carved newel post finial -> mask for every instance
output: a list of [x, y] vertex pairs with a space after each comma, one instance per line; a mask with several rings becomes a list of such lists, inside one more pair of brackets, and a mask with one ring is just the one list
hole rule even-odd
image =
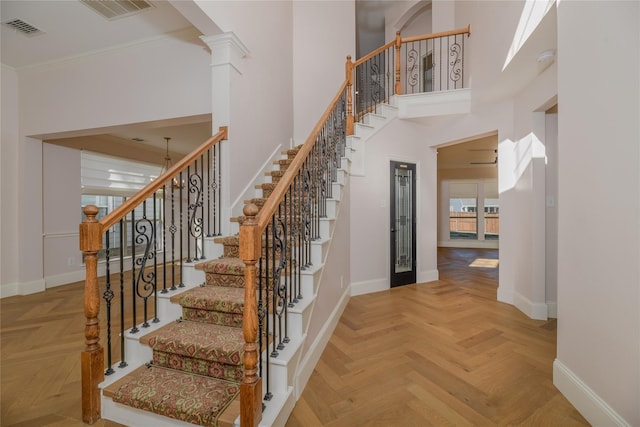
[[83, 208], [83, 212], [86, 217], [85, 222], [89, 223], [93, 223], [97, 222], [97, 221], [96, 217], [99, 212], [99, 210], [96, 206], [92, 205], [88, 205]]
[[248, 221], [252, 221], [251, 223], [255, 222], [255, 218], [259, 211], [259, 209], [255, 204], [251, 203], [245, 205], [243, 209], [243, 213], [246, 218]]

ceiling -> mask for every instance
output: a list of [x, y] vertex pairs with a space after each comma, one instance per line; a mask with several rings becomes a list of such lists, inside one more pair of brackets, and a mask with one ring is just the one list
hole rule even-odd
[[449, 169], [487, 168], [496, 166], [498, 159], [497, 155], [498, 141], [497, 133], [493, 135], [480, 137], [479, 138], [438, 148], [438, 170]]
[[[102, 16], [79, 0], [0, 0], [1, 35], [0, 43], [0, 59], [3, 65], [18, 69], [51, 63], [108, 49], [138, 41], [148, 39], [191, 28], [191, 24], [166, 0], [149, 0], [150, 7], [124, 16], [108, 19]], [[170, 144], [171, 158], [175, 160], [188, 153], [211, 136], [211, 116], [201, 116], [188, 120], [189, 124], [169, 125], [165, 122], [124, 127], [112, 133], [44, 141], [62, 145], [131, 158], [144, 157], [145, 161], [161, 164], [164, 158], [166, 145], [165, 136], [172, 138]], [[27, 36], [4, 23], [13, 19], [18, 19], [42, 31]], [[132, 138], [143, 139], [136, 142]], [[135, 143], [133, 151], [130, 145]]]
[[[1, 35], [0, 58], [2, 64], [17, 69], [36, 66], [67, 59], [191, 28], [191, 24], [167, 0], [147, 0], [151, 7], [122, 17], [107, 19], [78, 0], [0, 0]], [[164, 122], [124, 127], [110, 133], [68, 138], [59, 138], [45, 141], [61, 145], [161, 164], [165, 155], [166, 137], [170, 137], [170, 155], [174, 161], [188, 153], [212, 135], [210, 115], [191, 118], [177, 125]], [[492, 162], [495, 158], [493, 150], [497, 147], [497, 141], [482, 139], [439, 149], [439, 168], [486, 167], [485, 165], [470, 165], [471, 162]], [[369, 31], [384, 32], [384, 12], [387, 2], [358, 0], [357, 13], [367, 16]], [[24, 35], [4, 23], [17, 18], [40, 30], [36, 35]]]

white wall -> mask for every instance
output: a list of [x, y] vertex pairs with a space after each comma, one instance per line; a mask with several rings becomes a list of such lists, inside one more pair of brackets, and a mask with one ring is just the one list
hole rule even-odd
[[[15, 258], [8, 269], [5, 283], [4, 262], [13, 259], [3, 251], [3, 288], [8, 285], [1, 295], [28, 293], [44, 290], [43, 227], [44, 218], [50, 213], [43, 210], [43, 137], [98, 133], [114, 126], [210, 113], [210, 56], [195, 31], [191, 30], [137, 44], [130, 45], [119, 50], [102, 52], [63, 62], [17, 70], [17, 77], [2, 69], [3, 87], [7, 81], [10, 89], [3, 88], [3, 101], [13, 101], [2, 111], [3, 121], [15, 122], [15, 128], [3, 126], [2, 149], [12, 163], [7, 169], [16, 190], [14, 196], [10, 190], [2, 194], [4, 211], [5, 200], [11, 200], [15, 210], [3, 215], [3, 247], [11, 247]], [[59, 159], [62, 163], [46, 165], [54, 169], [69, 167], [68, 159]], [[54, 216], [46, 222], [56, 224], [67, 220], [52, 212]], [[77, 240], [74, 250], [69, 244], [65, 259], [77, 255]], [[68, 196], [79, 199], [79, 185], [76, 193]], [[5, 163], [3, 155], [3, 178]]]
[[353, 60], [357, 59], [355, 43], [355, 0], [334, 2], [318, 1], [293, 1], [293, 84], [294, 142], [302, 145], [346, 78], [345, 65], [347, 55], [351, 55]]
[[48, 287], [53, 276], [70, 277], [69, 281], [59, 280], [55, 283], [69, 283], [75, 281], [82, 280], [83, 276], [71, 274], [82, 269], [82, 254], [79, 249], [79, 233], [78, 226], [82, 219], [81, 210], [81, 190], [80, 151], [47, 143], [42, 144], [43, 158], [43, 210], [46, 214], [43, 218], [43, 272]]
[[33, 136], [90, 129], [210, 113], [210, 58], [205, 46], [198, 38], [199, 33], [193, 29], [170, 36], [156, 39], [124, 48], [45, 66], [20, 70], [20, 122], [23, 135]]
[[558, 194], [558, 113], [547, 114], [545, 120], [545, 126], [546, 134], [544, 143], [546, 156], [545, 181], [545, 194], [546, 216], [545, 220], [546, 228], [546, 247], [545, 251], [546, 255], [545, 264], [545, 298], [550, 317], [557, 317], [557, 274], [558, 264], [557, 260], [558, 218], [557, 196]]
[[[250, 52], [241, 60], [239, 73], [231, 80], [228, 153], [231, 167], [229, 179], [229, 200], [233, 203], [253, 181], [253, 177], [278, 145], [288, 146], [293, 131], [292, 46], [292, 1], [203, 1], [197, 0], [197, 4], [223, 32], [233, 32]], [[218, 118], [213, 116], [214, 126]]]
[[640, 425], [640, 194], [640, 131], [638, 121], [640, 114], [640, 2], [576, 2], [562, 0], [558, 6], [558, 65], [559, 147], [558, 184], [558, 343], [553, 382], [593, 425]]
[[18, 197], [19, 193], [16, 179], [18, 175], [19, 149], [18, 141], [19, 135], [19, 118], [16, 106], [19, 100], [18, 91], [18, 77], [16, 71], [3, 65], [0, 73], [1, 81], [1, 114], [0, 175], [0, 233], [0, 296], [8, 295], [17, 293], [17, 288], [19, 281], [18, 258], [19, 241], [18, 234]]
[[416, 123], [395, 119], [383, 128], [365, 143], [365, 175], [351, 177], [351, 277], [352, 295], [372, 292], [389, 288], [390, 269], [389, 260], [390, 228], [389, 223], [390, 171], [390, 161], [397, 160], [416, 164], [417, 184], [417, 282], [437, 280], [437, 252], [436, 248], [437, 230], [437, 184], [436, 151], [427, 145], [428, 134], [424, 126]]

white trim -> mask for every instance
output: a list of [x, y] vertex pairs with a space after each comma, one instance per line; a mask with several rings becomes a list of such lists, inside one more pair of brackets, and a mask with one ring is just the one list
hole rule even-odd
[[371, 280], [352, 283], [350, 286], [351, 296], [354, 296], [372, 293], [386, 290], [390, 289], [389, 281], [385, 278]]
[[18, 282], [14, 283], [0, 285], [0, 298], [9, 297], [19, 295], [27, 295], [31, 294], [45, 291], [46, 287], [44, 279], [39, 279], [34, 281], [22, 283]]
[[296, 401], [299, 399], [324, 350], [332, 335], [350, 298], [350, 288], [347, 287], [324, 325], [309, 348], [306, 352], [305, 356], [298, 366], [295, 383], [295, 391]]
[[560, 360], [555, 359], [553, 366], [553, 383], [569, 401], [585, 418], [590, 423], [595, 426], [609, 426], [632, 427], [629, 423], [613, 409], [586, 384], [565, 365]]
[[43, 238], [61, 238], [78, 237], [80, 232], [76, 231], [71, 231], [67, 232], [49, 233], [43, 234]]
[[403, 119], [422, 117], [439, 116], [453, 114], [462, 114], [470, 112], [471, 98], [470, 88], [442, 91], [402, 95], [396, 95], [396, 101], [398, 109], [398, 118]]
[[457, 240], [444, 240], [437, 243], [438, 247], [453, 248], [472, 248], [495, 249], [499, 249], [499, 240], [470, 240], [461, 239]]
[[50, 288], [69, 284], [84, 281], [86, 277], [86, 271], [85, 269], [51, 276], [44, 277], [46, 289]]
[[533, 319], [540, 320], [547, 320], [548, 312], [548, 308], [546, 303], [533, 302], [529, 299], [518, 292], [514, 292], [513, 305], [529, 317]]
[[497, 301], [502, 302], [513, 305], [514, 303], [514, 293], [512, 289], [510, 288], [506, 288], [506, 286], [501, 286], [499, 283], [497, 293]]
[[432, 269], [434, 270], [422, 271], [418, 272], [417, 277], [417, 283], [426, 283], [435, 281], [439, 280], [439, 271], [436, 269]]
[[555, 301], [547, 301], [546, 303], [548, 311], [548, 315], [547, 313], [548, 318], [556, 318], [557, 320], [557, 302]]
[[240, 74], [242, 74], [241, 67], [241, 60], [249, 54], [249, 50], [239, 38], [232, 32], [225, 33], [211, 36], [200, 36], [200, 39], [210, 48], [212, 61], [210, 66], [215, 67], [225, 65], [230, 65]]
[[29, 65], [21, 66], [12, 69], [19, 71], [42, 68], [62, 64], [71, 63], [95, 56], [108, 55], [126, 49], [150, 43], [179, 39], [184, 39], [188, 40], [197, 37], [199, 31], [192, 27], [156, 36], [154, 36], [108, 47], [65, 57]]
[[282, 150], [282, 144], [279, 144], [276, 148], [259, 169], [257, 173], [249, 182], [236, 199], [231, 205], [230, 212], [232, 217], [235, 216], [243, 215], [242, 208], [238, 209], [238, 205], [244, 206], [244, 200], [252, 199], [256, 197], [255, 194], [256, 191], [255, 186], [265, 182], [264, 178], [266, 172], [273, 170], [273, 161], [277, 160]]

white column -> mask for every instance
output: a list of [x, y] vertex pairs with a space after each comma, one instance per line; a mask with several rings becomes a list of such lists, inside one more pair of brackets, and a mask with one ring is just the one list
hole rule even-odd
[[220, 126], [229, 126], [228, 141], [223, 142], [221, 153], [222, 174], [221, 197], [222, 233], [227, 235], [230, 231], [230, 225], [228, 220], [231, 216], [231, 204], [229, 188], [230, 177], [231, 153], [233, 149], [233, 138], [232, 107], [233, 89], [242, 76], [243, 58], [249, 53], [248, 49], [233, 32], [210, 36], [202, 36], [201, 38], [211, 50], [212, 103], [212, 132], [216, 134]]

